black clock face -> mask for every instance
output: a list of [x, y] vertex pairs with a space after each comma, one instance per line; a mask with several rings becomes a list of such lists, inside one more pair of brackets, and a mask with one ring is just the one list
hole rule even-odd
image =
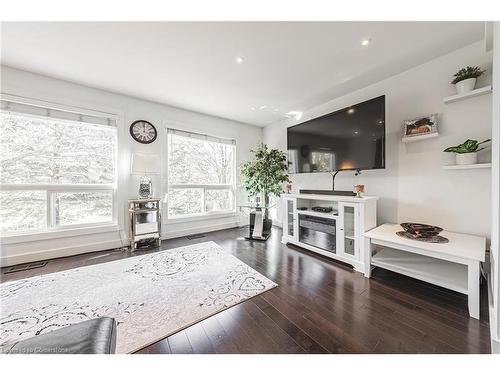
[[144, 144], [148, 144], [153, 142], [157, 137], [157, 131], [155, 127], [149, 122], [144, 120], [138, 120], [131, 124], [130, 129], [130, 134], [136, 141]]

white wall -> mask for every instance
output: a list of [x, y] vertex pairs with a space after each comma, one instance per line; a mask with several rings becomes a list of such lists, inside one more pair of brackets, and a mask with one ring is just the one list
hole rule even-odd
[[492, 144], [492, 213], [491, 220], [492, 224], [491, 241], [491, 253], [490, 257], [491, 267], [491, 291], [492, 301], [490, 301], [490, 320], [492, 344], [492, 353], [500, 353], [500, 269], [500, 250], [499, 246], [500, 226], [500, 89], [500, 49], [500, 22], [495, 22], [494, 26], [493, 43], [494, 54], [493, 59], [493, 85], [494, 89], [493, 96]]
[[[491, 190], [490, 183], [491, 173], [490, 169], [453, 171], [443, 169], [442, 165], [450, 155], [441, 151], [448, 146], [455, 145], [469, 138], [482, 140], [491, 137], [491, 94], [464, 101], [445, 105], [442, 98], [455, 93], [454, 87], [449, 84], [452, 74], [465, 65], [479, 65], [491, 71], [491, 53], [485, 53], [484, 42], [478, 42], [409, 70], [306, 111], [300, 121], [288, 120], [267, 126], [264, 130], [264, 143], [286, 150], [286, 128], [299, 122], [322, 115], [380, 95], [386, 94], [386, 170], [365, 171], [356, 178], [353, 172], [340, 172], [336, 179], [336, 189], [352, 190], [354, 183], [366, 184], [366, 194], [378, 196], [378, 223], [412, 221], [432, 223], [450, 230], [490, 236]], [[409, 144], [402, 144], [403, 120], [438, 112], [440, 137]], [[292, 177], [294, 193], [303, 188], [331, 189], [331, 177], [328, 173], [314, 174], [297, 174]], [[480, 154], [480, 161], [490, 161], [490, 150]], [[480, 80], [479, 86], [491, 82], [491, 75]], [[275, 216], [281, 220], [279, 207]]]
[[[119, 196], [118, 203], [120, 211], [120, 226], [122, 238], [126, 238], [127, 228], [124, 213], [127, 199], [137, 197], [138, 177], [129, 175], [131, 152], [140, 151], [160, 154], [164, 153], [164, 126], [169, 125], [173, 127], [219, 137], [237, 139], [237, 165], [252, 157], [249, 151], [262, 139], [262, 128], [138, 99], [63, 81], [11, 68], [2, 66], [0, 84], [2, 93], [20, 96], [62, 104], [115, 113], [122, 115], [123, 119], [120, 125], [119, 152]], [[67, 237], [55, 240], [49, 240], [7, 245], [4, 240], [1, 251], [2, 265], [14, 264], [39, 259], [117, 247], [121, 245], [119, 233], [117, 231], [92, 235]], [[229, 217], [204, 219], [180, 223], [164, 224], [162, 229], [164, 237], [172, 237], [237, 226], [239, 218], [237, 214]], [[142, 145], [134, 141], [128, 134], [128, 126], [137, 119], [144, 119], [153, 123], [159, 132], [158, 139], [150, 145]], [[162, 190], [161, 181], [166, 181], [166, 174], [152, 178], [157, 197]], [[244, 193], [239, 190], [239, 200], [244, 200]]]

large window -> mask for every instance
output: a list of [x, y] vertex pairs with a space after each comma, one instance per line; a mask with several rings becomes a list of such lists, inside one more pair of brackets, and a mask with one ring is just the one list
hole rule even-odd
[[170, 129], [168, 129], [168, 218], [175, 218], [204, 215], [235, 211], [235, 141], [217, 138]]
[[0, 227], [2, 233], [41, 232], [115, 222], [114, 205], [116, 182], [116, 169], [115, 165], [117, 136], [115, 121], [108, 117], [104, 118], [16, 103], [2, 101], [0, 116]]

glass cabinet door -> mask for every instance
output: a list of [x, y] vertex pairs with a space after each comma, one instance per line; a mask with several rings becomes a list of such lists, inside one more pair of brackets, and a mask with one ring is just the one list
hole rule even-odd
[[294, 200], [290, 199], [286, 199], [288, 200], [285, 200], [286, 208], [286, 232], [288, 236], [293, 237], [294, 235], [294, 227], [295, 223], [294, 216]]
[[339, 216], [341, 216], [342, 223], [341, 238], [341, 242], [340, 244], [344, 255], [347, 256], [358, 258], [358, 253], [359, 244], [357, 238], [357, 233], [356, 229], [358, 226], [358, 208], [356, 204], [341, 203], [339, 206]]

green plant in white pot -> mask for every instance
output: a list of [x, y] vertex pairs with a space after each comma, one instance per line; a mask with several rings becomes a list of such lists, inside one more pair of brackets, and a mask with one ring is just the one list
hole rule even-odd
[[477, 152], [485, 148], [486, 147], [479, 148], [480, 145], [492, 141], [488, 139], [481, 142], [474, 140], [468, 139], [463, 143], [459, 145], [446, 148], [443, 152], [451, 152], [455, 153], [456, 157], [456, 165], [466, 165], [477, 164]]
[[[283, 191], [283, 183], [290, 182], [288, 174], [288, 168], [286, 160], [286, 156], [284, 152], [276, 149], [268, 149], [267, 145], [260, 143], [256, 150], [251, 150], [255, 155], [253, 160], [243, 163], [240, 168], [243, 181], [243, 186], [250, 196], [261, 196], [266, 207], [269, 203], [270, 195], [279, 196]], [[266, 208], [265, 213], [265, 217], [269, 224], [271, 224]]]
[[481, 68], [477, 66], [474, 67], [468, 66], [461, 69], [456, 73], [454, 74], [454, 78], [451, 83], [455, 85], [458, 94], [462, 94], [474, 90], [477, 78], [481, 76], [485, 71], [481, 70]]

